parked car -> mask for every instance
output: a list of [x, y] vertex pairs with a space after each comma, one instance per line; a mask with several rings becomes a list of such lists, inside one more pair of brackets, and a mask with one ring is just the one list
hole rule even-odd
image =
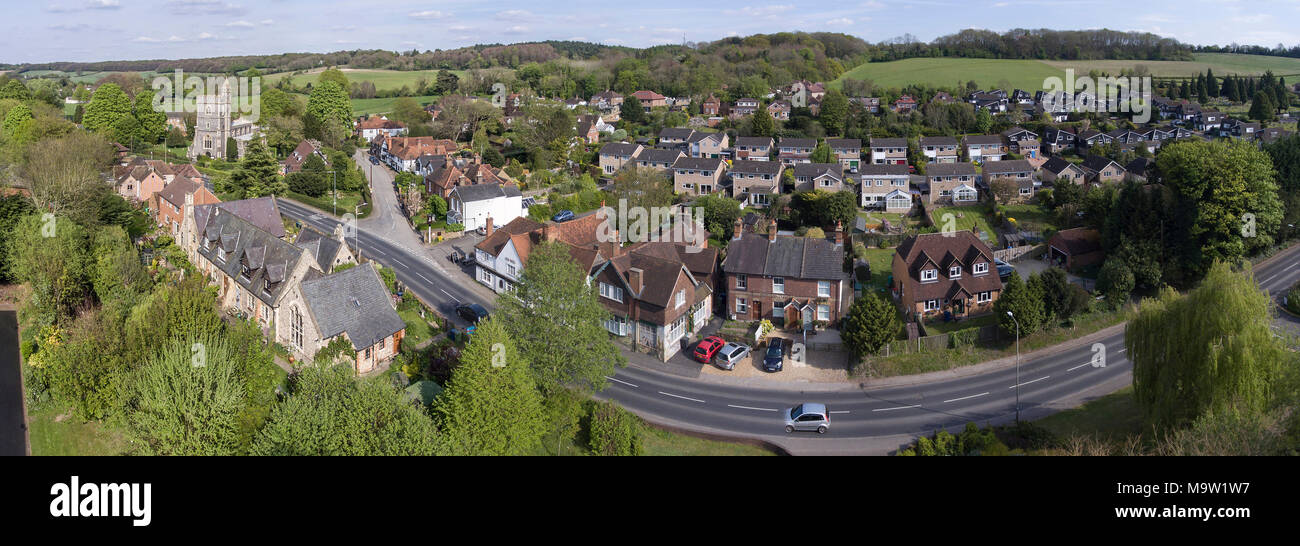
[[727, 343], [718, 351], [713, 360], [718, 367], [727, 370], [733, 370], [735, 366], [751, 353], [751, 349], [748, 345], [733, 343]]
[[805, 403], [786, 409], [784, 413], [785, 419], [785, 432], [790, 433], [797, 431], [815, 431], [821, 434], [826, 433], [829, 427], [829, 412], [824, 404], [816, 403]]
[[552, 217], [552, 221], [559, 223], [569, 221], [574, 219], [575, 215], [572, 210], [563, 210], [556, 214]]
[[471, 324], [476, 324], [482, 320], [486, 319], [489, 315], [488, 311], [482, 306], [478, 304], [460, 304], [455, 310], [457, 315]]
[[378, 158], [374, 156], [370, 156], [369, 161], [374, 165], [379, 165], [380, 162]]
[[694, 358], [698, 361], [706, 364], [710, 363], [718, 352], [726, 343], [723, 339], [717, 336], [709, 336], [702, 340], [698, 343], [694, 352]]
[[999, 259], [995, 259], [995, 265], [1000, 279], [1005, 280], [1015, 273], [1016, 271], [1015, 267]]
[[785, 349], [787, 345], [787, 340], [780, 338], [772, 338], [769, 342], [763, 361], [763, 367], [764, 371], [771, 373], [782, 371], [783, 367], [785, 353]]

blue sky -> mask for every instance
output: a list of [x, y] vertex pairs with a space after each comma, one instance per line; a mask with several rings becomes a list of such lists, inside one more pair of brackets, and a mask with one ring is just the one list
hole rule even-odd
[[968, 27], [1001, 31], [1016, 28], [1148, 30], [1194, 44], [1300, 44], [1300, 31], [1293, 23], [1300, 14], [1300, 0], [1238, 2], [1230, 0], [1135, 1], [1093, 0], [1008, 0], [992, 2], [965, 2], [957, 0], [836, 0], [812, 2], [787, 0], [710, 2], [663, 0], [653, 2], [570, 0], [560, 2], [503, 0], [482, 1], [348, 0], [64, 0], [51, 2], [5, 2], [5, 16], [0, 19], [0, 63], [188, 58], [233, 55], [372, 49], [404, 50], [449, 49], [477, 43], [508, 43], [547, 39], [578, 40], [638, 47], [666, 43], [713, 40], [728, 36], [789, 30], [845, 32], [875, 42], [909, 33], [925, 41]]

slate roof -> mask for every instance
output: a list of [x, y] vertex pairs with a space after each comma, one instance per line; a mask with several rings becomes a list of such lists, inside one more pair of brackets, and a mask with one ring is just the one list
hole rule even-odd
[[843, 180], [843, 166], [839, 163], [799, 163], [794, 166], [794, 176], [797, 178], [815, 178], [827, 174], [831, 175], [838, 180]]
[[975, 144], [980, 144], [984, 145], [993, 144], [1001, 144], [1003, 140], [1002, 135], [969, 135], [965, 137], [966, 144], [970, 145]]
[[672, 168], [676, 170], [701, 170], [718, 171], [723, 169], [725, 165], [722, 159], [716, 158], [704, 158], [680, 157], [673, 163]]
[[873, 147], [896, 148], [900, 147], [904, 148], [908, 147], [907, 138], [872, 138], [869, 144]]
[[1005, 175], [1011, 173], [1032, 172], [1036, 170], [1028, 160], [1015, 160], [991, 161], [983, 164], [983, 173], [986, 179], [991, 176]]
[[957, 162], [953, 163], [937, 163], [926, 165], [926, 177], [945, 176], [959, 176], [963, 175], [974, 176], [976, 173], [974, 164], [966, 162]]
[[842, 268], [844, 256], [844, 247], [826, 239], [778, 236], [774, 241], [769, 241], [766, 235], [748, 233], [738, 240], [732, 240], [727, 249], [727, 256], [722, 265], [724, 271], [729, 274], [734, 273], [807, 279], [838, 280], [845, 278]]
[[1122, 166], [1110, 159], [1102, 156], [1091, 155], [1086, 157], [1082, 165], [1082, 166], [1091, 170], [1099, 172], [1114, 163], [1122, 169]]
[[[244, 219], [219, 207], [214, 209], [201, 236], [203, 241], [197, 251], [234, 281], [267, 305], [274, 305], [286, 287], [284, 280], [297, 266], [303, 255], [303, 250], [261, 229]], [[241, 272], [246, 265], [249, 270], [249, 276], [246, 280]], [[220, 255], [224, 249], [224, 260]]]
[[603, 156], [607, 155], [624, 156], [629, 156], [635, 153], [640, 146], [634, 143], [612, 142], [602, 147], [599, 153]]
[[185, 200], [185, 196], [193, 193], [203, 186], [198, 182], [186, 177], [178, 177], [156, 194], [160, 199], [179, 207], [184, 206]]
[[782, 167], [781, 162], [769, 161], [734, 160], [730, 172], [734, 174], [752, 174], [777, 176], [781, 173]]
[[204, 233], [209, 219], [215, 209], [219, 208], [243, 219], [274, 236], [283, 239], [285, 235], [284, 225], [279, 212], [275, 196], [194, 206], [194, 214], [197, 233]]
[[320, 330], [322, 338], [328, 339], [345, 333], [356, 351], [363, 350], [404, 329], [405, 324], [393, 307], [391, 296], [371, 263], [367, 263], [353, 268], [301, 283], [301, 290], [310, 312]]
[[734, 142], [734, 147], [769, 147], [773, 145], [773, 139], [770, 137], [737, 137]]
[[826, 142], [829, 147], [833, 150], [838, 149], [859, 149], [862, 147], [862, 143], [861, 139], [827, 139]]
[[904, 164], [866, 164], [859, 167], [859, 173], [863, 176], [909, 176], [909, 167]]
[[648, 148], [650, 149], [643, 149], [641, 153], [636, 156], [635, 160], [640, 161], [644, 161], [652, 163], [665, 163], [672, 164], [679, 157], [683, 155], [682, 151], [678, 149], [669, 150]]
[[333, 262], [343, 244], [339, 241], [312, 228], [304, 228], [300, 233], [294, 244], [298, 247], [310, 252], [316, 261], [327, 273], [332, 270]]
[[816, 139], [794, 138], [782, 138], [779, 143], [779, 147], [786, 148], [786, 147], [801, 148], [816, 148], [817, 143]]
[[928, 146], [958, 146], [957, 138], [937, 136], [939, 137], [921, 137], [918, 144], [923, 147]]
[[479, 185], [458, 186], [451, 191], [451, 194], [463, 202], [472, 202], [481, 201], [503, 197], [523, 197], [517, 186], [511, 185], [485, 184], [477, 184]]
[[1060, 174], [1074, 164], [1059, 157], [1052, 157], [1043, 164], [1041, 168], [1045, 171], [1058, 175]]

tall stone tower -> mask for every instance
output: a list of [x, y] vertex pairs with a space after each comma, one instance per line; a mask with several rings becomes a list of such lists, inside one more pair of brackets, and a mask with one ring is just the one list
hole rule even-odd
[[231, 92], [229, 79], [223, 79], [218, 94], [203, 94], [196, 98], [197, 111], [194, 140], [188, 154], [191, 162], [201, 156], [207, 156], [224, 160], [227, 156], [227, 143], [231, 135]]

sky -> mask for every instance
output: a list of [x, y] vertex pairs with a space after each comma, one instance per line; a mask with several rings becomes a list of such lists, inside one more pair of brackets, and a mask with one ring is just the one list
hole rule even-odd
[[1193, 44], [1297, 45], [1300, 41], [1300, 28], [1293, 24], [1300, 12], [1300, 0], [1235, 1], [1231, 0], [1132, 1], [1098, 0], [1008, 0], [989, 2], [950, 0], [890, 0], [768, 1], [726, 0], [719, 2], [656, 0], [652, 2], [572, 0], [553, 2], [545, 0], [436, 1], [402, 0], [62, 0], [43, 2], [3, 0], [0, 18], [0, 63], [166, 59], [366, 49], [409, 50], [451, 49], [481, 43], [512, 43], [552, 39], [584, 41], [638, 47], [669, 43], [712, 41], [729, 36], [785, 31], [840, 31], [875, 43], [908, 33], [925, 41], [969, 27], [1003, 31], [1015, 28], [1087, 29], [1103, 28], [1152, 32]]

